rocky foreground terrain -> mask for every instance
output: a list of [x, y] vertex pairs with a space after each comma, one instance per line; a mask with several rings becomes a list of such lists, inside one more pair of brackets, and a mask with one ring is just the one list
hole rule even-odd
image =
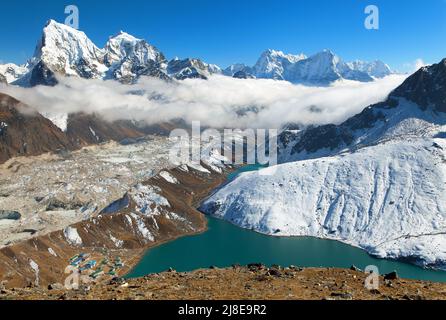
[[1, 289], [0, 299], [53, 300], [154, 300], [211, 299], [222, 300], [245, 299], [253, 300], [264, 299], [309, 300], [405, 300], [446, 299], [446, 284], [400, 279], [393, 277], [389, 279], [380, 278], [380, 284], [379, 289], [367, 290], [364, 285], [367, 275], [359, 270], [327, 269], [315, 268], [302, 269], [293, 266], [285, 268], [280, 267], [268, 268], [258, 264], [253, 264], [246, 267], [235, 266], [227, 269], [212, 268], [204, 270], [199, 270], [189, 273], [179, 273], [172, 270], [164, 273], [150, 275], [143, 278], [125, 280], [116, 278], [108, 282], [91, 286], [86, 286], [71, 291], [50, 287], [46, 289], [37, 288], [11, 289]]

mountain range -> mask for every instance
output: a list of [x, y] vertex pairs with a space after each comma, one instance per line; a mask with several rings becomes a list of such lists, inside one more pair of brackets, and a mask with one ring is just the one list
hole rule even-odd
[[298, 84], [311, 85], [320, 85], [325, 86], [335, 81], [344, 79], [365, 82], [373, 81], [376, 78], [382, 78], [392, 74], [391, 68], [379, 60], [372, 62], [368, 62], [358, 61], [347, 63], [329, 50], [324, 50], [307, 58], [304, 54], [296, 55], [284, 54], [283, 52], [274, 50], [267, 50], [261, 56], [255, 65], [251, 67], [241, 64], [234, 64], [225, 69], [223, 73], [229, 76], [235, 76], [239, 71], [256, 78], [268, 79], [283, 80]]
[[[58, 76], [78, 77], [88, 79], [116, 80], [126, 84], [133, 84], [142, 76], [149, 76], [168, 81], [179, 81], [187, 79], [206, 79], [215, 74], [243, 79], [252, 78], [259, 78], [291, 81], [297, 83], [327, 85], [336, 80], [345, 79], [364, 81], [372, 81], [374, 77], [381, 77], [391, 73], [390, 69], [382, 62], [367, 63], [359, 61], [347, 64], [331, 52], [327, 50], [308, 58], [304, 54], [292, 55], [273, 50], [265, 51], [253, 68], [240, 64], [233, 65], [223, 70], [218, 66], [193, 58], [167, 60], [162, 52], [147, 42], [122, 31], [110, 38], [102, 49], [97, 46], [82, 32], [50, 19], [43, 29], [42, 36], [37, 45], [33, 56], [24, 67], [11, 64], [0, 65], [0, 83], [26, 87], [41, 85], [54, 86]], [[3, 123], [9, 126], [8, 133], [3, 129], [4, 155], [0, 162], [4, 162], [11, 157], [19, 155], [30, 155], [46, 151], [56, 151], [62, 147], [71, 149], [112, 140], [118, 141], [140, 138], [147, 134], [167, 134], [173, 127], [185, 127], [181, 121], [151, 125], [134, 121], [119, 121], [109, 122], [102, 119], [99, 115], [79, 113], [69, 114], [46, 114], [40, 115], [33, 109], [33, 121], [43, 123], [39, 117], [47, 118], [61, 131], [56, 134], [59, 140], [51, 145], [39, 146], [37, 140], [28, 141], [30, 134], [26, 131], [15, 130], [15, 125], [23, 120], [30, 121], [30, 115], [26, 119], [18, 116], [22, 114], [17, 109], [11, 99], [3, 97], [4, 103], [18, 119], [9, 117]], [[53, 127], [32, 127], [41, 133], [57, 132]], [[43, 138], [44, 141], [53, 141], [54, 135]], [[6, 140], [6, 134], [11, 135]]]
[[122, 31], [111, 37], [102, 49], [97, 46], [82, 32], [50, 19], [44, 28], [42, 36], [36, 47], [33, 57], [23, 66], [17, 66], [13, 64], [0, 65], [0, 81], [20, 86], [53, 85], [57, 84], [56, 75], [73, 76], [89, 79], [117, 80], [123, 83], [131, 84], [137, 81], [139, 77], [144, 76], [156, 77], [165, 80], [181, 80], [193, 78], [205, 79], [214, 74], [219, 74], [239, 78], [256, 78], [282, 80], [309, 85], [328, 85], [335, 81], [344, 79], [364, 82], [371, 81], [375, 78], [384, 77], [392, 73], [389, 67], [381, 61], [367, 62], [358, 61], [347, 63], [330, 51], [326, 50], [311, 56], [286, 54], [280, 51], [272, 50], [265, 51], [253, 67], [249, 67], [243, 64], [234, 64], [223, 70], [216, 65], [206, 63], [198, 59], [192, 58], [167, 60], [162, 52], [143, 39], [139, 39]]

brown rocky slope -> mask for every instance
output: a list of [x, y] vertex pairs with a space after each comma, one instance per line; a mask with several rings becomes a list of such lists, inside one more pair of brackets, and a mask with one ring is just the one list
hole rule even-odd
[[0, 299], [55, 300], [187, 300], [238, 300], [242, 299], [251, 300], [389, 300], [403, 300], [446, 299], [446, 284], [400, 279], [386, 280], [381, 276], [379, 289], [369, 290], [365, 288], [364, 283], [367, 275], [362, 272], [353, 270], [312, 268], [301, 269], [292, 266], [285, 268], [277, 267], [269, 268], [256, 264], [245, 267], [234, 266], [233, 268], [199, 270], [188, 273], [178, 273], [174, 271], [150, 275], [143, 278], [124, 280], [115, 280], [89, 287], [83, 287], [78, 290], [71, 291], [54, 289], [21, 289], [13, 290], [2, 289]]
[[0, 163], [4, 162], [8, 159], [15, 156], [27, 156], [40, 154], [61, 149], [72, 149], [75, 147], [69, 141], [64, 133], [49, 120], [45, 118], [34, 110], [11, 97], [0, 93]]
[[181, 121], [153, 124], [138, 123], [128, 120], [108, 121], [98, 114], [73, 113], [68, 115], [66, 131], [62, 131], [59, 127], [36, 111], [32, 106], [28, 106], [8, 95], [0, 93], [0, 164], [11, 158], [19, 156], [31, 156], [64, 150], [76, 150], [86, 146], [112, 141], [120, 142], [125, 141], [132, 143], [150, 134], [155, 135], [168, 136], [172, 130], [179, 127], [186, 128], [185, 124]]

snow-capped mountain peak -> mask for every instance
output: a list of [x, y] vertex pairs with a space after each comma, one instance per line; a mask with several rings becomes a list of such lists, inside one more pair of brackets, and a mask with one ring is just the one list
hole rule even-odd
[[110, 38], [105, 47], [106, 55], [105, 59], [107, 64], [111, 65], [116, 62], [121, 61], [125, 58], [130, 56], [134, 54], [137, 49], [139, 43], [141, 43], [141, 48], [147, 48], [148, 56], [150, 60], [156, 60], [159, 53], [155, 48], [151, 46], [143, 40], [135, 37], [125, 32], [121, 31], [114, 36], [110, 37]]
[[157, 49], [145, 41], [122, 31], [110, 38], [104, 49], [98, 48], [87, 36], [84, 32], [72, 28], [50, 19], [43, 30], [43, 35], [37, 46], [35, 54], [30, 63], [30, 71], [14, 83], [22, 86], [47, 85], [53, 85], [57, 83], [56, 74], [67, 76], [74, 76], [89, 79], [114, 79], [128, 83], [134, 82], [139, 76], [152, 76], [167, 79], [165, 72], [166, 60], [163, 54]]
[[105, 73], [106, 67], [103, 65], [104, 51], [100, 49], [88, 38], [84, 32], [72, 28], [63, 24], [58, 23], [51, 19], [44, 28], [42, 38], [37, 47], [33, 62], [42, 61], [51, 71], [72, 76], [83, 76], [88, 75], [92, 78], [97, 78]]
[[[373, 80], [372, 75], [377, 77], [386, 74], [383, 66], [378, 63], [367, 65], [364, 62], [363, 69], [355, 68], [353, 64], [344, 63], [342, 59], [329, 49], [325, 49], [307, 58], [304, 54], [296, 55], [285, 54], [281, 51], [273, 50], [269, 49], [264, 52], [254, 67], [250, 70], [255, 77], [279, 80], [284, 80], [296, 83], [310, 85], [327, 85], [335, 81], [343, 79], [366, 82]], [[243, 68], [236, 71], [243, 71], [249, 74], [248, 69]], [[226, 72], [232, 72], [229, 67]], [[234, 66], [232, 69], [241, 68]]]
[[308, 58], [307, 61], [308, 61], [320, 70], [330, 69], [330, 68], [334, 69], [340, 61], [340, 58], [336, 55], [330, 50], [328, 49], [324, 49], [324, 50], [313, 55]]
[[327, 48], [319, 52], [314, 54], [309, 58], [316, 59], [323, 59], [331, 61], [335, 61], [337, 62], [339, 61], [339, 57], [331, 50]]
[[142, 40], [140, 39], [139, 39], [128, 33], [124, 31], [120, 30], [116, 35], [110, 37], [110, 39], [123, 40], [127, 41], [128, 42], [134, 42]]
[[125, 32], [121, 31], [119, 33], [109, 38], [109, 40], [104, 48], [107, 52], [108, 57], [106, 59], [113, 60], [108, 63], [112, 63], [121, 59], [130, 53], [131, 50], [133, 49], [137, 42], [141, 41], [141, 40]]
[[285, 54], [283, 51], [271, 49], [267, 49], [262, 55], [262, 57], [270, 58], [275, 59], [273, 58], [279, 59], [283, 59], [287, 60], [291, 63], [295, 63], [298, 61], [305, 59], [307, 57], [303, 54], [294, 55], [292, 54]]
[[325, 85], [342, 78], [343, 73], [348, 69], [342, 62], [339, 57], [330, 50], [326, 49], [313, 55], [290, 66], [285, 73], [285, 78], [289, 81], [296, 83], [308, 84]]
[[287, 68], [291, 65], [297, 63], [297, 62], [306, 58], [306, 56], [302, 54], [298, 55], [286, 54], [281, 51], [270, 49], [264, 51], [254, 67], [253, 68], [253, 72], [256, 77], [261, 78], [269, 78], [279, 80], [284, 80], [284, 73]]
[[224, 69], [223, 73], [224, 75], [232, 77], [233, 76], [237, 73], [239, 72], [252, 73], [252, 68], [242, 63], [237, 63], [231, 65], [225, 69]]
[[152, 76], [162, 78], [166, 78], [165, 71], [167, 61], [162, 53], [158, 49], [151, 45], [143, 39], [139, 39], [125, 32], [121, 31], [116, 35], [110, 38], [105, 47], [105, 63], [110, 69], [107, 76], [109, 78], [116, 79], [128, 83], [134, 82], [138, 77], [143, 75], [148, 76]]

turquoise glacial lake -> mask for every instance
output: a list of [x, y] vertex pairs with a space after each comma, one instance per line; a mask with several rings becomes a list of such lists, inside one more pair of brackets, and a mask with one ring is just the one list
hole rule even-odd
[[[309, 237], [274, 237], [260, 234], [250, 230], [242, 229], [225, 221], [214, 218], [208, 217], [208, 230], [202, 234], [184, 237], [148, 250], [141, 260], [127, 276], [129, 278], [144, 276], [148, 274], [162, 272], [170, 268], [182, 272], [215, 266], [223, 268], [236, 264], [245, 265], [249, 263], [259, 262], [269, 265], [277, 264], [284, 266], [293, 265], [303, 267], [328, 267], [349, 268], [352, 264], [363, 270], [368, 264], [377, 266], [381, 274], [397, 271], [400, 276], [404, 278], [426, 280], [440, 282], [446, 282], [446, 272], [425, 269], [406, 263], [389, 260], [374, 258], [361, 249], [344, 244], [340, 242]], [[230, 175], [229, 179], [233, 179], [242, 172], [257, 170], [260, 166], [247, 166]]]

